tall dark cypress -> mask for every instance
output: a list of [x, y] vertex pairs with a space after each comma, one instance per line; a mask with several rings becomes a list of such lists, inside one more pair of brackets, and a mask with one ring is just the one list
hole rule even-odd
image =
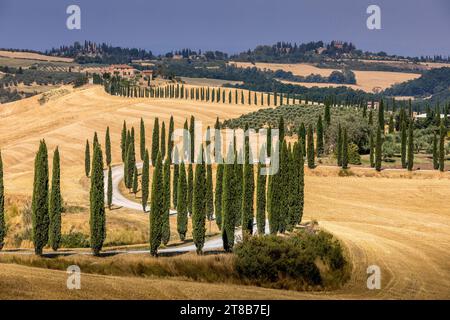
[[343, 134], [342, 147], [342, 167], [343, 169], [347, 169], [348, 167], [348, 141], [347, 128], [344, 128]]
[[161, 243], [162, 233], [162, 224], [164, 212], [164, 196], [163, 187], [164, 183], [163, 178], [163, 167], [161, 154], [162, 153], [158, 152], [156, 160], [154, 164], [153, 176], [152, 181], [151, 203], [150, 210], [150, 233], [149, 237], [150, 247], [150, 251], [151, 255], [156, 256], [158, 255], [158, 249]]
[[213, 182], [212, 165], [207, 163], [206, 168], [206, 189], [205, 202], [206, 200], [205, 207], [207, 219], [211, 221], [213, 219], [214, 215], [214, 199]]
[[146, 148], [145, 129], [145, 124], [143, 118], [141, 118], [140, 123], [140, 158], [143, 162], [145, 155]]
[[217, 164], [216, 178], [214, 203], [215, 207], [215, 217], [216, 223], [219, 229], [219, 231], [222, 227], [222, 198], [223, 186], [224, 164], [222, 163]]
[[285, 131], [284, 120], [283, 116], [280, 116], [278, 124], [279, 134], [279, 138], [281, 144], [284, 140], [285, 136]]
[[177, 185], [177, 229], [181, 241], [185, 240], [187, 229], [188, 223], [187, 200], [187, 189], [186, 172], [184, 162], [182, 161], [179, 167], [179, 177]]
[[52, 180], [50, 196], [49, 205], [49, 244], [55, 252], [59, 248], [61, 239], [61, 215], [63, 206], [60, 188], [60, 160], [59, 151], [57, 147], [54, 152], [53, 160], [52, 173]]
[[166, 246], [170, 239], [170, 220], [169, 213], [170, 215], [171, 193], [171, 174], [170, 161], [167, 157], [164, 163], [163, 174], [163, 203], [164, 205], [162, 219], [162, 232], [161, 241]]
[[245, 239], [245, 235], [253, 235], [254, 206], [254, 191], [255, 187], [254, 176], [254, 167], [250, 149], [250, 145], [247, 136], [245, 140], [244, 162], [243, 178], [242, 199], [242, 228], [244, 237]]
[[315, 168], [315, 159], [314, 142], [313, 131], [311, 123], [308, 127], [307, 138], [307, 155], [308, 167], [311, 169]]
[[380, 126], [377, 126], [376, 142], [375, 153], [375, 168], [377, 171], [381, 171], [382, 151], [382, 137], [381, 130]]
[[110, 165], [108, 168], [107, 193], [107, 204], [109, 209], [111, 210], [112, 206], [113, 187], [112, 184], [112, 170]]
[[135, 160], [134, 143], [130, 142], [128, 146], [128, 148], [125, 168], [124, 166], [125, 174], [124, 179], [125, 185], [128, 189], [132, 189], [133, 185], [133, 180], [135, 165]]
[[188, 166], [188, 170], [187, 187], [187, 209], [189, 214], [192, 215], [193, 194], [193, 178], [194, 180], [193, 173], [193, 167], [191, 162]]
[[35, 159], [35, 163], [34, 184], [32, 202], [32, 216], [33, 238], [35, 254], [42, 255], [43, 248], [47, 245], [49, 232], [49, 215], [48, 204], [49, 190], [48, 186], [49, 182], [48, 171], [48, 158], [47, 149], [44, 139], [40, 143], [40, 147]]
[[384, 134], [384, 103], [382, 98], [379, 103], [378, 118], [378, 124], [381, 130], [382, 134]]
[[150, 166], [149, 161], [149, 155], [148, 148], [145, 152], [143, 164], [142, 174], [141, 179], [142, 199], [141, 200], [143, 211], [146, 212], [150, 189], [149, 191]]
[[191, 116], [190, 121], [189, 129], [190, 137], [190, 161], [193, 162], [194, 162], [195, 158], [194, 151], [195, 153], [195, 120], [194, 116]]
[[204, 246], [206, 230], [205, 222], [206, 218], [206, 176], [205, 163], [203, 155], [203, 146], [201, 146], [199, 157], [198, 156], [195, 172], [195, 176], [193, 192], [192, 214], [193, 236], [193, 241], [196, 247], [198, 254], [201, 254]]
[[330, 105], [331, 104], [327, 103], [325, 105], [325, 110], [324, 119], [327, 126], [327, 127], [329, 126], [331, 122], [331, 118]]
[[0, 249], [1, 251], [4, 245], [4, 240], [6, 236], [6, 227], [4, 211], [4, 191], [3, 170], [3, 164], [1, 152], [0, 153]]
[[175, 147], [172, 160], [168, 160], [173, 162], [173, 169], [174, 173], [173, 178], [172, 190], [173, 197], [172, 195], [173, 207], [177, 209], [177, 196], [178, 188], [177, 184], [179, 179], [179, 161], [180, 163], [178, 149], [179, 148]]
[[157, 156], [160, 151], [159, 147], [160, 143], [159, 136], [159, 122], [158, 118], [155, 118], [154, 122], [152, 140], [151, 159], [151, 163], [153, 167], [157, 158]]
[[234, 165], [232, 164], [233, 154], [233, 148], [229, 146], [228, 151], [226, 164], [224, 166], [222, 194], [222, 235], [223, 247], [226, 252], [231, 252], [233, 248], [234, 244], [235, 234], [235, 207], [234, 203], [236, 200], [234, 197], [235, 193], [233, 189], [235, 188], [234, 181]]
[[108, 126], [106, 131], [105, 140], [105, 150], [106, 162], [107, 166], [110, 166], [112, 161], [111, 151], [111, 147], [110, 134], [109, 126]]
[[135, 164], [133, 171], [133, 176], [132, 191], [135, 197], [138, 191], [138, 171], [136, 166]]
[[370, 129], [369, 138], [369, 159], [370, 167], [374, 168], [375, 166], [375, 153], [374, 155], [375, 150], [373, 133], [372, 129]]
[[297, 224], [300, 224], [302, 220], [303, 215], [304, 201], [304, 156], [302, 148], [301, 148], [299, 144], [296, 156], [295, 158], [294, 156], [294, 162], [298, 165], [299, 193], [299, 209], [296, 221]]
[[443, 120], [441, 120], [440, 127], [440, 133], [439, 152], [439, 170], [442, 172], [444, 172], [445, 168], [445, 148], [444, 144], [445, 142], [445, 138], [447, 134], [447, 131]]
[[127, 146], [126, 147], [127, 140], [127, 130], [126, 123], [124, 120], [123, 125], [123, 126], [121, 134], [121, 140], [120, 144], [121, 148], [121, 154], [122, 162], [125, 162], [126, 158]]
[[303, 122], [302, 122], [300, 127], [299, 132], [301, 140], [300, 141], [302, 149], [302, 152], [303, 156], [306, 155], [306, 128]]
[[288, 200], [289, 190], [289, 152], [288, 147], [286, 141], [283, 141], [282, 144], [280, 162], [280, 170], [277, 187], [279, 189], [278, 196], [278, 231], [283, 234], [287, 229], [288, 215], [288, 210], [284, 209], [289, 207]]
[[165, 122], [162, 122], [161, 131], [161, 144], [160, 148], [162, 157], [162, 159], [165, 159], [166, 157], [166, 135]]
[[407, 167], [408, 171], [412, 171], [414, 163], [414, 153], [413, 128], [414, 124], [412, 118], [409, 123], [408, 130], [408, 148]]
[[[266, 184], [267, 176], [261, 173], [266, 166], [259, 161], [257, 167], [257, 180], [256, 193], [257, 197], [256, 204], [256, 216], [257, 228], [258, 234], [265, 234], [266, 216]], [[265, 158], [265, 153], [266, 153], [264, 145], [263, 145], [260, 152], [260, 160]]]
[[174, 130], [174, 120], [172, 115], [170, 118], [169, 125], [169, 129], [167, 139], [167, 146], [168, 144], [167, 150], [168, 156], [171, 162], [173, 162], [172, 160], [174, 144], [172, 134], [173, 136]]
[[243, 185], [243, 164], [239, 163], [238, 159], [242, 159], [243, 155], [240, 149], [235, 157], [234, 168], [234, 181], [235, 187], [233, 188], [234, 194], [234, 198], [237, 200], [234, 203], [235, 207], [234, 211], [235, 215], [235, 226], [240, 226], [242, 222], [242, 199], [243, 195], [242, 191]]
[[407, 166], [407, 157], [406, 153], [407, 147], [407, 129], [406, 120], [404, 117], [401, 121], [401, 158], [402, 168], [404, 168], [404, 170]]
[[89, 177], [90, 175], [90, 153], [89, 140], [86, 140], [85, 153], [85, 173], [86, 177]]
[[102, 151], [100, 146], [97, 142], [94, 147], [93, 156], [93, 161], [90, 192], [90, 245], [94, 255], [98, 255], [102, 249], [106, 234], [106, 224], [104, 202], [104, 185], [103, 166]]
[[324, 151], [324, 138], [323, 127], [322, 118], [320, 114], [319, 116], [317, 124], [316, 144], [317, 156], [320, 157], [323, 155]]
[[272, 152], [272, 132], [270, 124], [267, 130], [267, 136], [266, 145], [267, 153], [268, 157], [270, 157]]
[[278, 154], [280, 156], [276, 157], [276, 156], [271, 159], [271, 164], [272, 168], [278, 168], [278, 172], [271, 172], [269, 188], [268, 197], [270, 197], [268, 211], [269, 229], [271, 234], [277, 234], [280, 224], [279, 222], [281, 214], [280, 215], [280, 210], [284, 210], [284, 208], [281, 208], [282, 197], [281, 193], [285, 191], [281, 189], [282, 183], [282, 174], [281, 176], [282, 168], [282, 156], [280, 150], [280, 141], [275, 143], [274, 154]]

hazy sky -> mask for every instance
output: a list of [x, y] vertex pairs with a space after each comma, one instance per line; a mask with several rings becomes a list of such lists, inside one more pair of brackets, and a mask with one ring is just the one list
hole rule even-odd
[[[231, 53], [246, 50], [260, 44], [272, 44], [278, 41], [304, 42], [322, 40], [327, 42], [333, 40], [353, 41], [358, 48], [412, 56], [437, 54], [450, 55], [450, 0], [238, 0], [125, 0], [71, 0], [0, 0], [0, 47], [44, 50], [77, 41], [89, 40], [117, 45], [149, 49], [156, 53], [182, 48], [222, 50]], [[381, 9], [382, 30], [368, 30], [366, 26], [366, 8], [371, 4], [379, 5]], [[81, 7], [81, 30], [67, 30], [66, 25], [66, 7], [72, 3]]]

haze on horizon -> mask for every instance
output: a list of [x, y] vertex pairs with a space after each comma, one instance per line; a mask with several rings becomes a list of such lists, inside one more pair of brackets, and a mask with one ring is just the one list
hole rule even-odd
[[[0, 48], [32, 49], [44, 51], [65, 44], [86, 40], [109, 43], [115, 46], [144, 48], [156, 54], [183, 48], [207, 50], [219, 50], [230, 53], [235, 53], [250, 49], [260, 44], [272, 44], [278, 41], [298, 42], [342, 40], [354, 43], [359, 49], [377, 52], [384, 51], [388, 53], [409, 56], [434, 55], [450, 56], [450, 43], [447, 38], [450, 28], [450, 2], [443, 0], [371, 0], [343, 0], [339, 1], [311, 0], [229, 0], [218, 2], [203, 0], [173, 0], [169, 2], [136, 0], [122, 1], [116, 0], [80, 1], [56, 0], [29, 1], [25, 0], [0, 0]], [[67, 30], [66, 25], [66, 7], [74, 3], [81, 7], [82, 22], [81, 30]], [[382, 30], [368, 30], [366, 26], [367, 16], [366, 9], [371, 3], [381, 7]]]

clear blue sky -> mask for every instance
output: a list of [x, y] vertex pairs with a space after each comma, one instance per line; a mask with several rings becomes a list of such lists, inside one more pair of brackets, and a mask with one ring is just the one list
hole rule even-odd
[[[233, 53], [252, 48], [258, 44], [270, 44], [281, 41], [303, 42], [321, 40], [326, 41], [337, 40], [350, 41], [363, 50], [380, 51], [411, 56], [441, 54], [450, 56], [450, 0], [248, 0], [125, 0], [71, 0], [0, 0], [0, 47], [43, 50], [78, 41], [89, 40], [123, 46], [144, 48], [159, 53], [182, 48], [222, 50]], [[366, 28], [366, 9], [371, 3], [381, 6], [382, 20], [382, 30], [371, 31]], [[71, 31], [66, 28], [66, 7], [74, 3], [81, 7], [82, 27], [81, 31]]]

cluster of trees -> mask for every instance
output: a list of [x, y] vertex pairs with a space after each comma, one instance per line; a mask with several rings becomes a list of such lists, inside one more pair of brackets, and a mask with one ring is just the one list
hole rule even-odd
[[89, 41], [85, 41], [84, 43], [76, 42], [72, 45], [66, 46], [61, 46], [58, 48], [53, 48], [45, 52], [45, 54], [55, 56], [69, 57], [74, 58], [77, 63], [84, 64], [88, 63], [111, 64], [129, 63], [133, 60], [153, 59], [154, 57], [151, 51], [134, 48], [130, 48], [114, 47], [105, 43], [96, 43]]
[[[53, 159], [51, 185], [49, 179], [48, 153], [46, 143], [42, 140], [35, 158], [34, 167], [34, 180], [32, 200], [32, 237], [36, 255], [42, 255], [44, 246], [49, 245], [55, 252], [59, 248], [61, 241], [61, 214], [63, 210], [63, 202], [60, 189], [60, 157], [58, 147], [54, 150]], [[4, 218], [4, 196], [3, 173], [3, 167], [0, 155], [0, 250], [3, 246], [6, 229]]]

